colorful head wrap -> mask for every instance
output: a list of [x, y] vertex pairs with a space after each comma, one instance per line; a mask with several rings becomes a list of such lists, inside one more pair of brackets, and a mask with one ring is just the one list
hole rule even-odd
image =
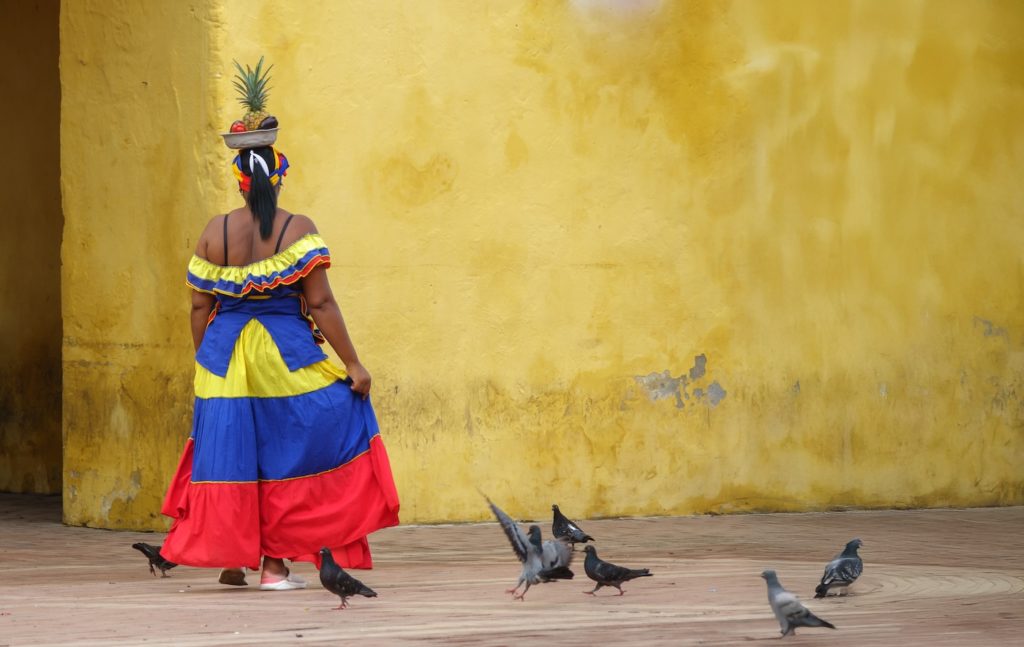
[[250, 191], [251, 183], [252, 164], [258, 164], [264, 167], [272, 186], [277, 186], [280, 182], [282, 177], [286, 176], [289, 165], [286, 156], [275, 148], [271, 147], [274, 154], [275, 166], [271, 168], [267, 167], [265, 160], [253, 151], [249, 151], [244, 160], [241, 153], [235, 157], [232, 163], [232, 169], [241, 190], [246, 192]]

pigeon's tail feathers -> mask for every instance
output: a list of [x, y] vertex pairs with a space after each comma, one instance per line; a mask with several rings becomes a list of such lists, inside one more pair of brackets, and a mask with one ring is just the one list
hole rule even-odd
[[573, 579], [574, 573], [566, 566], [559, 566], [554, 568], [540, 571], [537, 575], [542, 579], [548, 580], [565, 579]]
[[809, 611], [804, 619], [802, 619], [803, 626], [812, 627], [824, 627], [832, 629], [835, 629], [835, 626], [829, 622], [818, 617]]
[[362, 596], [370, 598], [377, 597], [377, 593], [365, 585], [361, 585], [357, 593]]
[[642, 569], [629, 570], [629, 579], [634, 579], [639, 577], [652, 576], [654, 575], [646, 568]]
[[584, 533], [582, 537], [579, 541], [581, 543], [585, 543], [589, 541], [594, 541], [594, 538], [589, 535]]

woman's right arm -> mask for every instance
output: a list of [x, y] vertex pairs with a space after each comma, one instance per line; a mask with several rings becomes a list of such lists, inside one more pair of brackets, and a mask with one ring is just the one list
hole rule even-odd
[[317, 326], [345, 365], [346, 371], [352, 379], [351, 389], [365, 397], [370, 393], [371, 375], [360, 362], [344, 321], [340, 308], [335, 299], [328, 280], [325, 267], [316, 268], [302, 280], [302, 288], [309, 312]]

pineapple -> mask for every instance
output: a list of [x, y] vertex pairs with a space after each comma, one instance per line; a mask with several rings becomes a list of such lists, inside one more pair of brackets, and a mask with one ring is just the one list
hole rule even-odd
[[269, 81], [269, 72], [273, 65], [268, 66], [265, 70], [261, 68], [264, 60], [262, 55], [254, 70], [247, 65], [244, 70], [237, 61], [233, 61], [238, 72], [233, 83], [239, 94], [239, 102], [245, 107], [247, 111], [242, 120], [249, 131], [258, 129], [262, 121], [270, 115], [266, 111], [266, 105], [269, 92], [267, 85]]

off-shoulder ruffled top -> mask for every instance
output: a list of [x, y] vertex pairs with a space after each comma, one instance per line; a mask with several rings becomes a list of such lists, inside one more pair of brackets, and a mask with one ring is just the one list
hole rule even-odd
[[[331, 262], [329, 250], [319, 234], [307, 234], [273, 256], [242, 266], [220, 266], [194, 255], [189, 262], [186, 283], [196, 290], [225, 297], [243, 298], [254, 293], [267, 293], [294, 284], [318, 267], [329, 267]], [[298, 290], [294, 289], [281, 291], [289, 294]]]

